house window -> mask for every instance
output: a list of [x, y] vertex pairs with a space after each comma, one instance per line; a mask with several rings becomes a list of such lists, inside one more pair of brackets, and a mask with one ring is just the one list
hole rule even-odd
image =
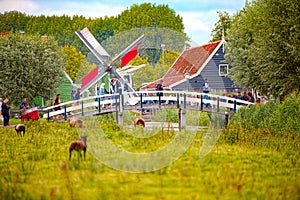
[[219, 76], [227, 76], [228, 74], [228, 64], [220, 64], [219, 67]]

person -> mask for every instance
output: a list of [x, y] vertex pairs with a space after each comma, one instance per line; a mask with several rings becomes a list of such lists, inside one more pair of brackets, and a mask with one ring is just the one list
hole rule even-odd
[[74, 94], [74, 96], [73, 100], [79, 100], [80, 98], [80, 89], [78, 88]]
[[259, 98], [257, 98], [255, 107], [258, 108], [261, 102], [261, 99]]
[[[156, 91], [163, 91], [163, 80], [160, 80], [158, 84], [156, 86]], [[157, 96], [163, 96], [163, 93], [161, 92], [157, 92]]]
[[113, 78], [112, 80], [111, 78], [109, 90], [109, 94], [115, 94], [117, 92], [116, 89], [116, 83], [118, 79], [117, 78]]
[[255, 103], [255, 99], [253, 95], [252, 96], [252, 92], [248, 92], [249, 102]]
[[10, 113], [10, 109], [11, 107], [7, 105], [9, 101], [10, 100], [6, 99], [2, 102], [1, 109], [4, 120], [4, 126], [8, 126], [9, 125]]
[[75, 92], [73, 96], [73, 100], [77, 102], [74, 103], [74, 107], [75, 106], [79, 105], [79, 101], [78, 101], [80, 98], [80, 89], [78, 88]]
[[124, 92], [129, 92], [129, 84], [128, 79], [125, 79], [124, 86]]
[[[158, 91], [163, 91], [163, 80], [161, 79], [157, 84], [155, 90]], [[163, 92], [157, 92], [157, 95], [159, 98], [163, 96]]]
[[[236, 94], [235, 99], [242, 100], [242, 96], [240, 91], [238, 91], [237, 96]], [[237, 105], [241, 105], [241, 103], [239, 102], [237, 102]]]
[[[54, 106], [61, 104], [60, 103], [60, 97], [61, 95], [60, 94], [56, 94], [56, 97], [54, 102]], [[60, 110], [60, 106], [58, 106], [54, 108], [55, 111]]]
[[29, 105], [26, 98], [25, 97], [20, 105], [20, 111], [23, 111], [29, 108]]
[[[113, 94], [117, 93], [117, 88], [116, 84], [118, 79], [116, 78], [114, 78], [110, 80], [109, 94]], [[114, 100], [115, 98], [115, 96], [111, 96], [111, 100]], [[113, 103], [109, 106], [113, 106], [116, 104], [114, 103]]]
[[[105, 88], [105, 83], [101, 83], [98, 95], [104, 95], [107, 94], [107, 92]], [[102, 98], [101, 100], [103, 100]], [[103, 98], [103, 97], [102, 97]]]
[[202, 87], [203, 93], [209, 93], [210, 90], [209, 85], [207, 77], [203, 83], [202, 82]]
[[3, 102], [3, 98], [0, 98], [0, 120], [3, 121], [4, 120], [2, 114], [2, 108], [1, 107]]
[[244, 91], [244, 93], [242, 97], [242, 100], [247, 101], [249, 101], [249, 98], [246, 91]]

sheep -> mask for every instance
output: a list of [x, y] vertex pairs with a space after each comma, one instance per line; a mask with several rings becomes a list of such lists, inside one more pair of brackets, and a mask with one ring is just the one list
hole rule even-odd
[[145, 120], [141, 117], [136, 117], [134, 120], [134, 126], [137, 127], [135, 126], [140, 126], [144, 128], [145, 126]]
[[83, 126], [83, 121], [81, 119], [73, 117], [73, 118], [70, 119], [69, 122], [70, 127], [75, 127], [76, 125], [80, 128], [84, 127]]
[[25, 125], [23, 124], [17, 124], [15, 127], [15, 129], [17, 133], [18, 136], [20, 133], [21, 136], [25, 136]]
[[70, 144], [69, 149], [69, 160], [71, 160], [72, 152], [74, 150], [76, 150], [79, 154], [81, 158], [81, 151], [85, 152], [84, 153], [84, 159], [85, 161], [85, 156], [87, 147], [86, 140], [87, 136], [80, 136], [81, 139], [74, 141]]

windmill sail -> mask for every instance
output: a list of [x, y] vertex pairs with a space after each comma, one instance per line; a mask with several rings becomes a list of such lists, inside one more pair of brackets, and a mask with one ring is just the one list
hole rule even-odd
[[89, 49], [96, 57], [101, 63], [103, 65], [107, 65], [107, 62], [110, 57], [110, 56], [106, 51], [98, 42], [90, 32], [88, 29], [89, 28], [85, 28], [80, 31], [76, 31], [76, 33], [78, 36], [84, 43]]
[[[94, 69], [82, 79], [81, 94], [88, 89], [98, 81], [106, 74], [109, 72], [113, 73], [124, 87], [125, 82], [124, 78], [116, 70], [114, 66], [119, 60], [123, 59], [121, 67], [127, 64], [130, 60], [134, 58], [137, 54], [138, 45], [145, 39], [144, 34], [137, 39], [125, 49], [118, 55], [114, 58], [111, 64], [108, 64], [108, 59], [109, 61], [110, 56], [94, 37], [86, 27], [80, 31], [76, 31], [76, 34], [96, 57], [101, 63], [104, 67], [100, 67], [98, 66]], [[129, 91], [134, 91], [133, 87], [128, 86]]]

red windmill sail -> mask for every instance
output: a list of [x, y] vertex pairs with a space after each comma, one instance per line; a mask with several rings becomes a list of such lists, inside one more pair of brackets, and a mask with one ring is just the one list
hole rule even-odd
[[122, 56], [121, 63], [121, 67], [125, 66], [127, 64], [137, 55], [138, 49], [138, 45], [136, 45], [136, 46], [123, 57]]

